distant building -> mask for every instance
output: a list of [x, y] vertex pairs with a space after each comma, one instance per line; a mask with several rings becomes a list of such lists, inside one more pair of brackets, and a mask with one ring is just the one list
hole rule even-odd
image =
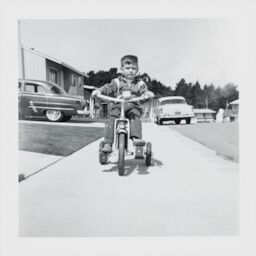
[[234, 121], [238, 120], [239, 114], [239, 99], [238, 99], [236, 100], [235, 100], [229, 103], [227, 108], [224, 113], [224, 118], [225, 120]]
[[22, 46], [23, 54], [22, 66], [20, 70], [20, 78], [41, 80], [45, 80], [53, 82], [63, 87], [66, 92], [71, 95], [79, 96], [80, 97], [84, 97], [84, 91], [83, 86], [85, 74], [69, 65], [61, 61], [47, 55], [39, 52], [31, 48], [26, 47]]
[[214, 122], [214, 121], [216, 117], [216, 111], [209, 109], [193, 109], [194, 115], [195, 113], [195, 118], [197, 123], [207, 123]]
[[89, 102], [92, 92], [92, 91], [96, 89], [96, 87], [94, 86], [87, 85], [83, 85], [84, 91], [84, 96], [85, 100]]

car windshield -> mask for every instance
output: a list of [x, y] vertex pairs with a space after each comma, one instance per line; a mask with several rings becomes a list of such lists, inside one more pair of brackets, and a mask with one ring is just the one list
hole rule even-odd
[[165, 105], [176, 104], [184, 104], [187, 102], [183, 99], [168, 99], [170, 100], [166, 100], [161, 102], [160, 103], [161, 106]]

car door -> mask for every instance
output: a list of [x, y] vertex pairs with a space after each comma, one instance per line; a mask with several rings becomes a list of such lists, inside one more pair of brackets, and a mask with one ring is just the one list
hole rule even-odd
[[33, 116], [42, 115], [43, 110], [47, 109], [48, 104], [48, 100], [47, 93], [46, 89], [40, 84], [35, 83], [31, 82], [24, 82], [23, 86], [23, 90], [20, 96], [20, 105], [22, 109], [25, 116]]

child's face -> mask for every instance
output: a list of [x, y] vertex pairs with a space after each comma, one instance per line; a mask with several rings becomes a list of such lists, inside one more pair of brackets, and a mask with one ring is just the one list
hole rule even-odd
[[135, 64], [131, 63], [131, 64], [126, 63], [122, 65], [121, 69], [124, 76], [126, 78], [130, 80], [134, 79], [138, 72], [139, 71], [138, 66], [139, 65]]

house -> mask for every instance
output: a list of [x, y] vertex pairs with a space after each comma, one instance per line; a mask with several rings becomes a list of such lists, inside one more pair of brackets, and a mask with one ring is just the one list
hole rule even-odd
[[61, 61], [47, 55], [39, 52], [31, 48], [26, 47], [22, 45], [21, 51], [22, 49], [22, 56], [20, 73], [20, 77], [26, 79], [47, 80], [55, 83], [61, 86], [68, 94], [77, 96], [83, 98], [84, 94], [83, 84], [85, 75], [84, 73], [65, 63]]
[[238, 120], [239, 110], [239, 99], [238, 99], [236, 100], [235, 100], [229, 103], [227, 108], [224, 113], [224, 118], [225, 120], [234, 121]]
[[214, 122], [216, 115], [216, 111], [212, 110], [207, 108], [208, 109], [193, 109], [194, 115], [195, 113], [195, 118], [197, 123], [207, 123]]

